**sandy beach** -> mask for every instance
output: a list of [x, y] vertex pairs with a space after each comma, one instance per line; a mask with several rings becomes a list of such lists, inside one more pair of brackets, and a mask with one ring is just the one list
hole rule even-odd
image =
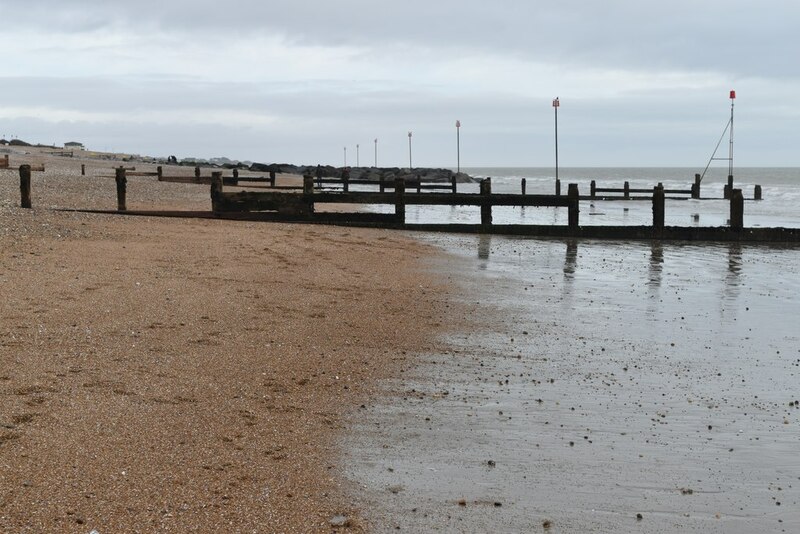
[[[447, 305], [441, 280], [419, 269], [420, 258], [434, 250], [392, 232], [206, 220], [163, 219], [65, 212], [55, 208], [114, 209], [114, 180], [92, 176], [111, 173], [112, 162], [87, 162], [87, 177], [80, 176], [80, 159], [27, 157], [25, 162], [45, 162], [48, 172], [33, 174], [33, 210], [20, 210], [18, 174], [3, 170], [0, 179], [0, 397], [0, 532], [296, 532], [331, 531], [333, 517], [351, 531], [363, 531], [367, 526], [341, 487], [338, 440], [345, 429], [342, 419], [374, 395], [379, 380], [400, 375], [414, 353], [431, 349]], [[154, 182], [155, 178], [130, 178], [127, 201], [130, 209], [209, 209], [208, 187]]]

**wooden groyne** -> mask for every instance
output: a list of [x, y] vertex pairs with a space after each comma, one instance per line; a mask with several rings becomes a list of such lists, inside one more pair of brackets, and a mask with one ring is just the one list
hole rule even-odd
[[[225, 177], [222, 172], [214, 171], [208, 178], [212, 211], [204, 212], [166, 211], [127, 211], [127, 181], [129, 176], [154, 176], [166, 178], [160, 168], [155, 172], [138, 172], [134, 169], [118, 167], [115, 171], [117, 210], [79, 210], [91, 212], [178, 217], [198, 217], [260, 221], [281, 221], [375, 227], [440, 232], [497, 234], [565, 238], [674, 240], [697, 241], [734, 241], [800, 243], [800, 228], [746, 228], [744, 224], [744, 198], [741, 189], [732, 189], [729, 200], [730, 224], [723, 227], [685, 227], [665, 226], [665, 203], [667, 190], [660, 183], [650, 191], [649, 200], [652, 204], [652, 224], [645, 226], [580, 226], [580, 202], [586, 198], [580, 195], [578, 184], [569, 183], [566, 195], [493, 194], [491, 178], [481, 180], [479, 193], [454, 193], [452, 184], [445, 184], [450, 192], [422, 192], [421, 184], [411, 191], [403, 178], [382, 185], [384, 191], [352, 191], [319, 189], [314, 176], [304, 176], [302, 188], [290, 192], [276, 188], [268, 191], [226, 191], [225, 187], [235, 178], [237, 182], [251, 179], [237, 176]], [[480, 224], [409, 224], [406, 220], [406, 205], [445, 206], [472, 206], [480, 208]], [[567, 225], [493, 224], [493, 208], [502, 206], [567, 208]], [[362, 206], [367, 205], [390, 205], [394, 207], [393, 213], [345, 212], [330, 212], [316, 208], [330, 204]], [[31, 208], [31, 165], [21, 165], [19, 169], [20, 179], [21, 207]], [[205, 178], [197, 171], [194, 177], [171, 177], [192, 180], [183, 183], [205, 183]], [[271, 178], [261, 177], [266, 182]]]

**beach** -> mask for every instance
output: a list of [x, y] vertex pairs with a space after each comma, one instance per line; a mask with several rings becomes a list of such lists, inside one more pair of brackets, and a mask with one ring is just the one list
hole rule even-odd
[[[20, 210], [18, 176], [4, 170], [0, 190], [0, 285], [3, 299], [0, 329], [0, 532], [329, 532], [333, 518], [354, 532], [367, 527], [334, 475], [341, 459], [336, 440], [346, 431], [343, 419], [376, 393], [381, 379], [400, 375], [415, 353], [433, 349], [446, 303], [439, 278], [418, 269], [419, 261], [434, 249], [393, 232], [243, 222], [126, 217], [59, 211], [55, 208], [114, 209], [114, 178], [81, 177], [79, 161], [46, 157], [47, 172], [33, 177], [33, 210]], [[206, 186], [156, 183], [154, 178], [129, 178], [127, 203], [131, 209], [210, 209]], [[91, 174], [109, 173], [114, 162], [91, 162]]]
[[[0, 185], [0, 283], [3, 298], [0, 339], [0, 530], [14, 532], [473, 532], [794, 532], [800, 529], [800, 464], [797, 460], [800, 356], [795, 320], [800, 314], [800, 253], [797, 246], [511, 238], [491, 235], [461, 236], [313, 225], [131, 216], [65, 211], [69, 209], [114, 210], [116, 202], [112, 162], [91, 162], [82, 178], [78, 159], [42, 157], [49, 171], [33, 176], [33, 210], [20, 210], [17, 174], [3, 170]], [[209, 210], [209, 186], [157, 182], [151, 177], [128, 178], [129, 210]], [[597, 221], [639, 217], [648, 210], [614, 201], [589, 207]], [[782, 198], [780, 220], [796, 221], [791, 187], [778, 181], [765, 190]], [[700, 204], [675, 203], [676, 221], [694, 221]], [[448, 207], [442, 213], [414, 210], [411, 218], [459, 219]], [[554, 217], [531, 210], [499, 217]], [[722, 215], [703, 212], [702, 221], [717, 221]], [[754, 208], [774, 218], [766, 201]], [[194, 169], [169, 167], [170, 172], [191, 175]], [[512, 177], [497, 183], [511, 189]]]

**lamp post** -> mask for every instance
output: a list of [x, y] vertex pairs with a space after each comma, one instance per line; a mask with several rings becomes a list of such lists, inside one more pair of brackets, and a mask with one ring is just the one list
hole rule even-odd
[[555, 176], [557, 182], [559, 178], [558, 151], [558, 109], [560, 106], [560, 102], [558, 96], [553, 100], [552, 105], [554, 109], [555, 117]]
[[412, 164], [412, 131], [408, 132], [409, 153], [409, 171], [411, 171], [413, 167]]
[[733, 177], [733, 161], [734, 153], [733, 149], [734, 137], [734, 103], [736, 96], [735, 90], [730, 90], [731, 110], [730, 129], [729, 152], [729, 177]]
[[374, 165], [377, 169], [377, 163], [378, 145], [378, 140], [376, 137], [374, 140]]
[[460, 173], [460, 129], [461, 125], [460, 120], [456, 120], [457, 140], [457, 174]]
[[359, 153], [360, 149], [360, 145], [358, 144], [356, 145], [357, 151], [357, 163], [356, 168], [360, 167], [360, 157]]
[[345, 145], [344, 150], [344, 168], [348, 167], [347, 166], [347, 149]]

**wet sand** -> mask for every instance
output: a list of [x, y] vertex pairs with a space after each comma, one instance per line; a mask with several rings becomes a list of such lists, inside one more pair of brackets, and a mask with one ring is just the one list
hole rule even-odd
[[378, 532], [402, 531], [423, 532], [797, 532], [800, 528], [800, 391], [797, 387], [800, 368], [798, 249], [711, 245], [699, 246], [518, 240], [501, 238], [432, 236], [428, 238], [454, 253], [456, 258], [430, 265], [434, 271], [449, 275], [456, 292], [478, 313], [450, 318], [464, 328], [449, 338], [449, 351], [429, 354], [413, 373], [384, 383], [386, 396], [351, 420], [355, 430], [347, 445], [352, 452], [346, 474], [362, 488], [355, 495]]
[[[349, 532], [367, 528], [336, 474], [342, 460], [337, 441], [346, 430], [343, 418], [375, 395], [378, 380], [400, 375], [412, 353], [432, 349], [446, 304], [437, 277], [420, 271], [419, 261], [433, 250], [392, 232], [206, 220], [161, 219], [61, 212], [52, 208], [114, 208], [115, 180], [80, 176], [80, 161], [47, 161], [48, 172], [33, 177], [33, 210], [18, 209], [19, 187], [15, 172], [0, 173], [0, 268], [0, 532], [330, 532], [332, 517], [343, 515]], [[207, 187], [156, 183], [153, 178], [130, 178], [127, 201], [131, 209], [166, 208], [209, 209]], [[91, 174], [108, 173], [113, 162], [91, 163]]]

